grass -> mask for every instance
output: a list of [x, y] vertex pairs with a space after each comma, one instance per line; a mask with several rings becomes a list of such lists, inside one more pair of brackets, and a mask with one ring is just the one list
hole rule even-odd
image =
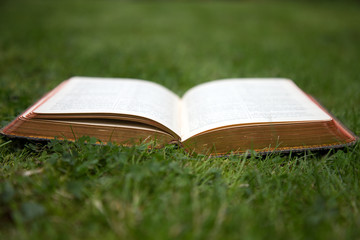
[[[262, 158], [254, 153], [251, 157], [235, 156], [209, 159], [205, 156], [190, 156], [182, 150], [170, 145], [163, 149], [148, 151], [146, 144], [129, 148], [107, 144], [97, 146], [84, 143], [95, 139], [83, 138], [74, 143], [55, 141], [45, 144], [12, 140], [0, 136], [0, 239], [78, 239], [82, 238], [127, 239], [192, 239], [268, 239], [357, 239], [360, 235], [360, 180], [360, 145], [338, 151], [286, 155], [272, 154]], [[180, 95], [193, 86], [210, 80], [233, 77], [285, 77], [293, 79], [301, 88], [315, 97], [356, 134], [360, 136], [360, 76], [359, 72], [360, 50], [360, 5], [350, 2], [312, 3], [308, 2], [198, 2], [62, 1], [56, 4], [49, 1], [1, 1], [0, 7], [0, 120], [3, 127], [45, 93], [70, 76], [132, 77], [158, 82]]]

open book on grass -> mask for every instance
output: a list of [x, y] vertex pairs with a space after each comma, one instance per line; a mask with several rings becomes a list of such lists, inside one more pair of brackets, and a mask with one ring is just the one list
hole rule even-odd
[[191, 152], [210, 154], [242, 153], [249, 149], [262, 152], [275, 151], [282, 151], [340, 147], [354, 143], [357, 138], [337, 121], [310, 97], [288, 79], [229, 79], [213, 81], [196, 86], [187, 91], [181, 98], [163, 86], [148, 81], [132, 79], [73, 77], [59, 85], [2, 130], [3, 135], [40, 139], [51, 139], [55, 138], [73, 140], [85, 135], [95, 137], [103, 142], [110, 141], [127, 145], [137, 144], [143, 141], [155, 140], [158, 146], [176, 142]]

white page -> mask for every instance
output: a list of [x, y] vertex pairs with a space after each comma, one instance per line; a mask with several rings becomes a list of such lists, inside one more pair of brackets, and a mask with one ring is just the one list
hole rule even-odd
[[161, 85], [148, 81], [132, 79], [119, 79], [80, 77], [73, 77], [65, 84], [63, 88], [38, 108], [33, 111], [36, 113], [48, 114], [57, 113], [109, 113], [128, 114], [148, 118], [158, 122], [180, 135], [180, 98], [175, 94]]
[[304, 94], [291, 80], [283, 79], [225, 79], [206, 83], [195, 87], [186, 92], [183, 98], [182, 115], [182, 139], [183, 141], [196, 134], [212, 129], [224, 126], [238, 124], [273, 122], [304, 121], [316, 121], [331, 120], [330, 116], [323, 111]]

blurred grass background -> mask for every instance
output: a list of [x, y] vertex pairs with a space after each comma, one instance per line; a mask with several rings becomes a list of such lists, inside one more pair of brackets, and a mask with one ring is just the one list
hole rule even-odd
[[[160, 83], [180, 95], [192, 86], [211, 80], [235, 77], [280, 77], [291, 78], [305, 91], [314, 96], [328, 109], [356, 134], [360, 135], [360, 70], [360, 6], [357, 2], [217, 1], [87, 1], [16, 1], [2, 0], [0, 5], [0, 122], [3, 127], [44, 94], [64, 80], [72, 76], [127, 77], [144, 79]], [[271, 237], [284, 239], [323, 238], [331, 239], [359, 237], [360, 216], [359, 211], [359, 175], [360, 167], [359, 146], [327, 155], [300, 155], [290, 156], [272, 155], [265, 158], [254, 156], [248, 159], [236, 156], [227, 158], [211, 159], [201, 156], [189, 156], [180, 149], [169, 146], [165, 149], [146, 152], [146, 145], [129, 148], [110, 146], [97, 147], [85, 144], [81, 141], [74, 143], [53, 142], [47, 145], [10, 141], [2, 136], [0, 142], [1, 178], [0, 237], [7, 238], [122, 238], [162, 238], [233, 239], [242, 238], [261, 239]]]

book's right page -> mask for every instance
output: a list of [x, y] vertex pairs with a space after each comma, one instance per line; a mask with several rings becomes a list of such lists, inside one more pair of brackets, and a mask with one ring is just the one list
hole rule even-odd
[[314, 103], [310, 100], [308, 96], [289, 79], [226, 79], [209, 82], [199, 85], [186, 92], [182, 99], [182, 125], [181, 134], [182, 142], [193, 136], [209, 130], [231, 125], [282, 122], [324, 121], [330, 121], [331, 117]]

